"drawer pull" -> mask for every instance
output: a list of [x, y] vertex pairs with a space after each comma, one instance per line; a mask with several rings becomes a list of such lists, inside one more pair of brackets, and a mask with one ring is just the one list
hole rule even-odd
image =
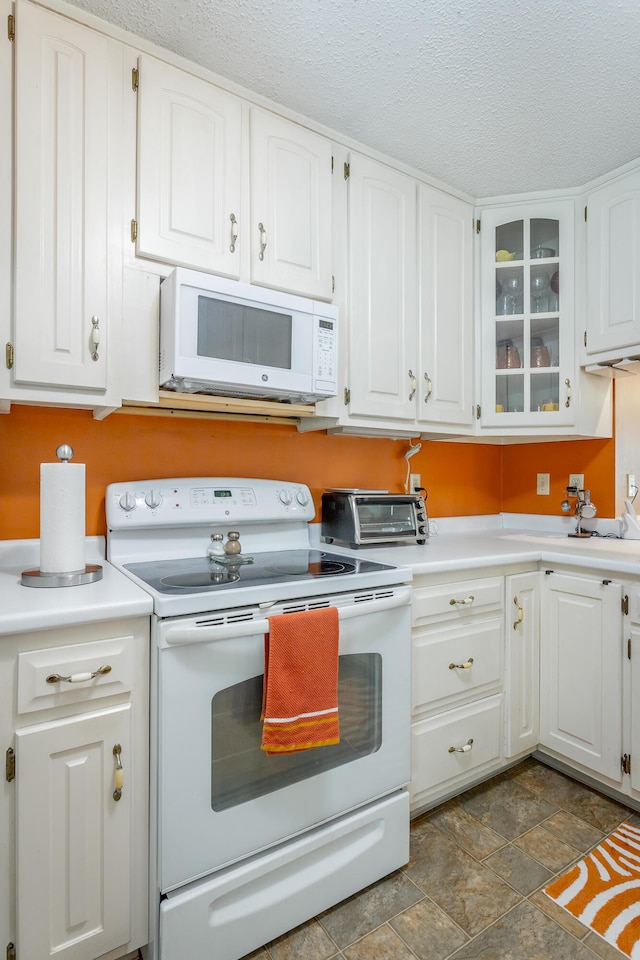
[[473, 739], [471, 737], [463, 747], [457, 747], [451, 746], [448, 751], [449, 753], [458, 752], [470, 752], [472, 748], [473, 743]]
[[56, 684], [60, 682], [67, 682], [72, 683], [85, 682], [94, 679], [96, 676], [108, 674], [112, 669], [110, 665], [105, 665], [98, 667], [94, 672], [85, 672], [64, 676], [57, 673], [52, 674], [46, 677], [47, 684]]
[[515, 631], [522, 622], [524, 617], [524, 612], [523, 608], [518, 599], [515, 595], [513, 601], [518, 610], [517, 620], [513, 622], [513, 627]]
[[450, 605], [471, 605], [475, 599], [473, 595], [469, 595], [469, 596], [463, 599], [459, 600], [454, 598], [449, 601]]
[[460, 664], [453, 663], [453, 662], [449, 664], [449, 670], [457, 669], [461, 669], [466, 670], [471, 668], [474, 662], [473, 658], [469, 658], [468, 660]]
[[114, 782], [115, 782], [115, 788], [113, 794], [113, 798], [115, 801], [119, 801], [122, 795], [122, 790], [124, 782], [124, 775], [121, 758], [121, 744], [115, 744], [113, 748], [113, 752], [116, 762]]

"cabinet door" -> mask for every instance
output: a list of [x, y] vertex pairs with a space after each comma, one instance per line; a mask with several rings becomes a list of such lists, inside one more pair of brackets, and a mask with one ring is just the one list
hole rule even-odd
[[552, 572], [542, 577], [540, 638], [540, 741], [542, 745], [613, 781], [620, 782], [622, 673], [621, 668], [622, 636], [621, 586], [612, 582], [563, 575]]
[[473, 210], [471, 205], [420, 183], [418, 190], [419, 218], [419, 290], [420, 346], [421, 364], [419, 373], [418, 420], [470, 426], [472, 422], [472, 375], [473, 371], [472, 314], [472, 240]]
[[59, 386], [103, 392], [107, 389], [107, 346], [116, 312], [108, 316], [108, 265], [112, 256], [108, 242], [110, 40], [68, 19], [21, 0], [16, 5], [16, 121], [15, 356], [14, 379], [16, 383]]
[[505, 754], [508, 758], [535, 748], [539, 741], [539, 576], [538, 571], [506, 577], [506, 622], [505, 626], [506, 648], [506, 711]]
[[348, 335], [350, 410], [351, 415], [415, 421], [418, 368], [416, 309], [416, 184], [411, 178], [364, 156], [351, 153], [349, 184], [349, 270], [350, 278]]
[[482, 426], [507, 428], [574, 425], [577, 415], [575, 404], [574, 287], [574, 201], [555, 201], [548, 203], [483, 211], [481, 234], [482, 334]]
[[638, 347], [640, 343], [640, 231], [640, 171], [595, 191], [588, 196], [587, 209], [587, 327], [586, 352], [590, 354], [619, 348]]
[[[131, 803], [126, 781], [131, 739], [131, 709], [129, 704], [102, 711], [22, 728], [16, 732], [16, 754], [17, 952], [21, 960], [39, 960], [53, 955], [71, 960], [90, 960], [130, 941]], [[125, 780], [120, 800], [114, 800], [115, 766], [113, 746], [120, 743]]]
[[631, 767], [630, 774], [632, 790], [636, 793], [640, 792], [640, 625], [633, 624], [630, 630], [628, 644], [628, 655], [630, 659], [630, 728], [631, 750]]
[[331, 143], [327, 139], [283, 118], [254, 108], [250, 115], [250, 172], [251, 188], [250, 211], [251, 277], [252, 282], [308, 296], [331, 299], [332, 294]]
[[211, 84], [147, 55], [139, 57], [138, 166], [138, 231], [136, 252], [140, 256], [221, 274], [237, 279], [240, 272], [240, 238], [238, 234], [241, 215], [241, 157], [242, 101]]

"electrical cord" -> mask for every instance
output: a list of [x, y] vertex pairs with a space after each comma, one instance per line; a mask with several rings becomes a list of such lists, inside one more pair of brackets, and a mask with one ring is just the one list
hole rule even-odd
[[405, 454], [405, 458], [407, 462], [407, 469], [405, 483], [405, 492], [407, 493], [414, 492], [409, 490], [410, 464], [409, 460], [421, 450], [422, 445], [419, 441], [416, 445], [410, 445], [409, 450]]

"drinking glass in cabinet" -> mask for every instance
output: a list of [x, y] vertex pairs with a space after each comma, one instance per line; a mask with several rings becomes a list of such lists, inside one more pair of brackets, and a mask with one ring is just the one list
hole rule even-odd
[[499, 369], [521, 368], [521, 359], [519, 351], [510, 339], [507, 340], [499, 341], [497, 345], [496, 358], [496, 367]]
[[547, 312], [548, 307], [549, 278], [547, 273], [532, 270], [530, 280], [531, 304], [531, 313]]
[[522, 279], [522, 268], [507, 272], [501, 271], [499, 281], [501, 288], [501, 293], [498, 297], [497, 302], [497, 315], [510, 315], [522, 313], [522, 292], [523, 288]]
[[531, 337], [531, 366], [537, 368], [550, 366], [550, 356], [548, 347], [544, 343], [541, 337]]

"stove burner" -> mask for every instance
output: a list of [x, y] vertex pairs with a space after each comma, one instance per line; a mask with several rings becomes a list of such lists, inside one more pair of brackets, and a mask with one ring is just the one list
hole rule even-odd
[[298, 575], [306, 575], [316, 577], [334, 575], [353, 572], [355, 569], [355, 564], [347, 562], [341, 562], [334, 560], [321, 559], [318, 561], [311, 561], [298, 564], [284, 562], [265, 568], [270, 572], [282, 574], [289, 576]]
[[205, 587], [222, 583], [225, 579], [225, 571], [219, 570], [209, 572], [205, 571], [172, 575], [161, 578], [160, 583], [166, 586], [173, 587], [196, 588]]

